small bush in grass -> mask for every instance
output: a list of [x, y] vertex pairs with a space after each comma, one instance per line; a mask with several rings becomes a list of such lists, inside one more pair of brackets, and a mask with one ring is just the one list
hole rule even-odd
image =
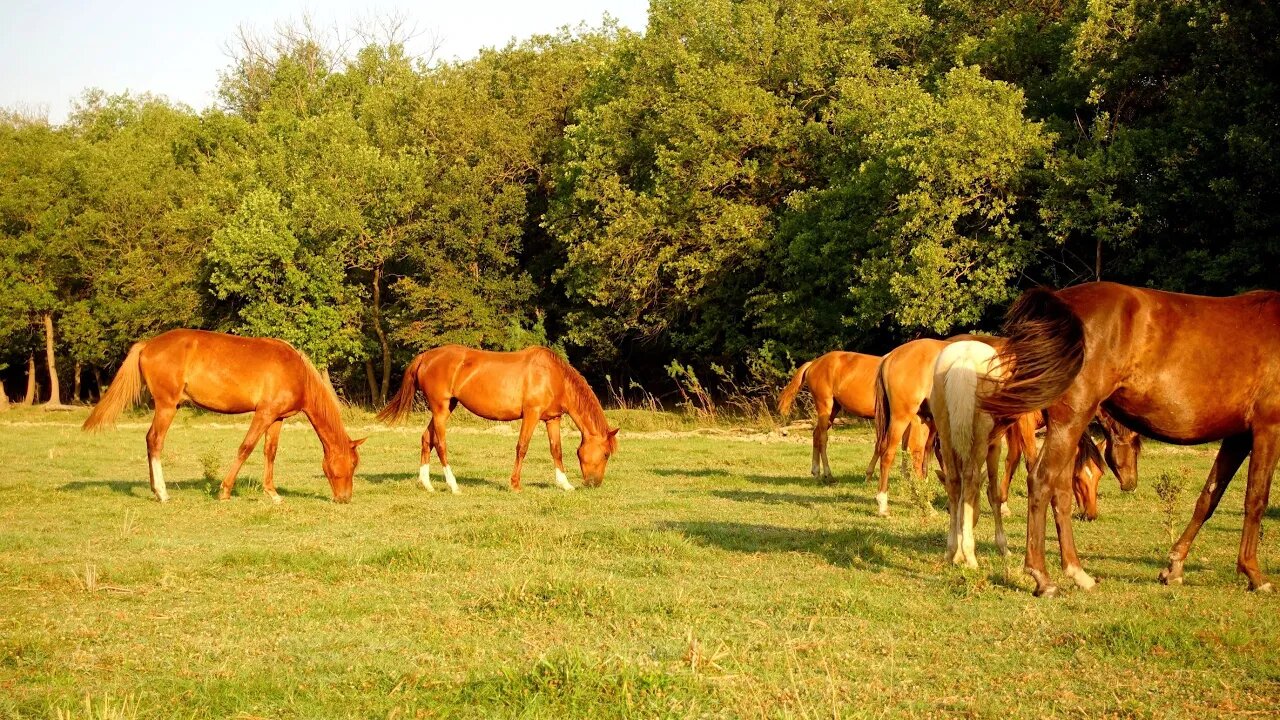
[[204, 452], [200, 457], [200, 461], [204, 478], [208, 483], [218, 484], [221, 480], [221, 460], [220, 455], [216, 450], [210, 449]]
[[1160, 502], [1160, 508], [1166, 520], [1166, 530], [1170, 543], [1175, 539], [1175, 514], [1179, 504], [1179, 499], [1186, 485], [1189, 471], [1186, 467], [1181, 467], [1176, 472], [1170, 471], [1163, 471], [1153, 483], [1153, 488]]
[[933, 504], [937, 491], [937, 486], [931, 477], [920, 477], [915, 474], [908, 461], [905, 457], [897, 473], [896, 484], [903, 488], [906, 501], [911, 506], [917, 510], [920, 517], [925, 518], [931, 517], [934, 513]]

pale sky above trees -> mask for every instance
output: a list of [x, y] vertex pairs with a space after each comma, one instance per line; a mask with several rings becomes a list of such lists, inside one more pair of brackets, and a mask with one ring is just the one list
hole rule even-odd
[[124, 0], [108, 3], [79, 0], [4, 0], [0, 2], [0, 106], [48, 116], [55, 124], [66, 120], [72, 102], [85, 88], [98, 87], [110, 92], [155, 93], [200, 109], [214, 103], [218, 74], [230, 61], [226, 49], [241, 26], [269, 33], [276, 23], [296, 21], [306, 14], [321, 28], [340, 28], [344, 33], [368, 16], [404, 15], [420, 34], [409, 45], [409, 52], [426, 55], [437, 45], [436, 59], [469, 58], [485, 47], [505, 45], [512, 38], [521, 39], [585, 21], [595, 26], [606, 13], [633, 30], [644, 31], [648, 0], [555, 0], [547, 3], [522, 0], [468, 0], [464, 2], [431, 1], [412, 3], [377, 0], [355, 3], [338, 0], [224, 0], [213, 3], [185, 3], [162, 0]]

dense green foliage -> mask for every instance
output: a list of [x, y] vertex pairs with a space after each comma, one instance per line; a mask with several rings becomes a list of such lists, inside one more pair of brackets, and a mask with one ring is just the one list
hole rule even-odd
[[303, 32], [248, 45], [223, 75], [219, 107], [198, 113], [153, 97], [86, 93], [70, 120], [59, 128], [11, 114], [0, 117], [0, 362], [14, 394], [27, 358], [42, 347], [41, 321], [52, 314], [59, 357], [70, 366], [111, 370], [133, 340], [177, 325], [289, 338], [330, 370], [348, 397], [379, 401], [410, 354], [448, 341], [502, 349], [538, 342], [560, 345], [592, 373], [653, 382], [673, 360], [696, 369], [767, 375], [837, 346], [878, 352], [911, 337], [987, 327], [1019, 289], [1040, 282], [1063, 285], [1099, 277], [1184, 291], [1221, 294], [1274, 285], [1280, 212], [1276, 11], [1266, 4], [1169, 0], [870, 0], [655, 0], [643, 35], [605, 25], [531, 39], [457, 63], [424, 63], [390, 40], [344, 53]]

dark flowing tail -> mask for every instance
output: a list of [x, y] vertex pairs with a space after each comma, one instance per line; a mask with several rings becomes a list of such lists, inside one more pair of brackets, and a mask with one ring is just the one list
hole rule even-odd
[[82, 426], [82, 430], [93, 431], [114, 427], [115, 421], [124, 409], [136, 404], [141, 395], [143, 384], [140, 369], [139, 356], [146, 342], [137, 342], [130, 349], [122, 365], [108, 387], [107, 391], [102, 397]]
[[1066, 391], [1079, 373], [1083, 363], [1085, 344], [1083, 323], [1070, 307], [1051, 290], [1043, 287], [1025, 291], [1009, 310], [1001, 332], [1009, 340], [1001, 353], [1006, 376], [994, 391], [980, 399], [981, 409], [998, 418], [1008, 418], [1048, 407]]
[[797, 370], [789, 383], [781, 393], [778, 406], [779, 412], [783, 417], [787, 416], [794, 401], [804, 381], [808, 370], [813, 363], [812, 360], [801, 365]]
[[405, 371], [400, 389], [396, 395], [377, 415], [378, 420], [388, 424], [395, 424], [404, 419], [412, 409], [417, 390], [417, 374], [423, 358], [422, 353], [412, 360]]
[[873, 460], [880, 457], [888, 450], [887, 445], [891, 411], [890, 400], [884, 374], [886, 362], [882, 361], [877, 370], [874, 395], [874, 418], [875, 442]]

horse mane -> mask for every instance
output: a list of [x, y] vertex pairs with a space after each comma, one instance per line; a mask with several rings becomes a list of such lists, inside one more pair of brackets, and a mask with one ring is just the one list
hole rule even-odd
[[313, 426], [319, 427], [322, 423], [325, 427], [339, 428], [345, 436], [345, 429], [341, 416], [341, 405], [335, 390], [330, 383], [326, 382], [324, 377], [306, 353], [288, 343], [285, 343], [298, 354], [306, 368], [306, 394], [312, 401], [309, 409], [315, 413], [310, 416]]
[[548, 349], [545, 354], [561, 371], [564, 377], [564, 385], [568, 402], [578, 415], [595, 426], [596, 430], [603, 435], [608, 434], [609, 426], [603, 408], [591, 386], [577, 370], [558, 354]]

